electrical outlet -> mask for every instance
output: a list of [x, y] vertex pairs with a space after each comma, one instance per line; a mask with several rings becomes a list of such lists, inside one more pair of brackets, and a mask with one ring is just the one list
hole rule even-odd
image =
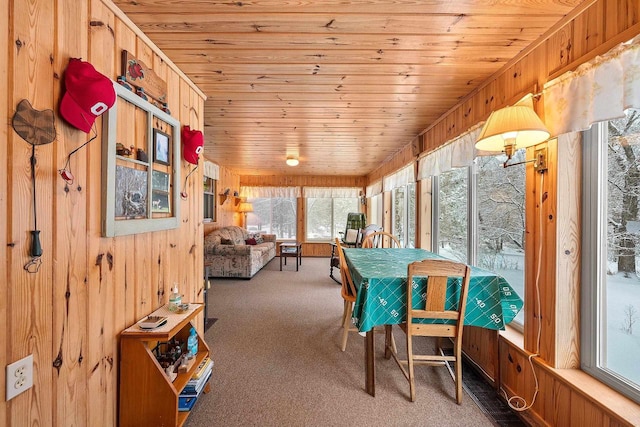
[[33, 386], [33, 355], [29, 355], [22, 359], [7, 365], [6, 370], [6, 399], [7, 401], [30, 388]]

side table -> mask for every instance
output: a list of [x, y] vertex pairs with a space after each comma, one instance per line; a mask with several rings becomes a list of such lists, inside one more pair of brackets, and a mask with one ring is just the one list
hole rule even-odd
[[299, 266], [301, 265], [302, 255], [302, 243], [297, 241], [295, 242], [284, 242], [280, 243], [280, 271], [282, 271], [282, 261], [284, 258], [284, 265], [287, 261], [286, 258], [290, 257], [294, 257], [296, 261], [296, 271], [299, 271]]

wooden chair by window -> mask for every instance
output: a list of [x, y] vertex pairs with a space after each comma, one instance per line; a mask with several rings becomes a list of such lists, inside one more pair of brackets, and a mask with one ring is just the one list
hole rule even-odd
[[[400, 324], [401, 329], [406, 333], [407, 360], [399, 360], [393, 334], [388, 333], [385, 345], [409, 382], [410, 386], [410, 400], [415, 402], [415, 386], [414, 365], [419, 364], [447, 366], [456, 384], [456, 400], [459, 405], [462, 401], [462, 362], [461, 351], [464, 319], [470, 276], [470, 269], [467, 265], [447, 260], [437, 260], [429, 259], [408, 264], [407, 281], [407, 318], [405, 323]], [[414, 354], [413, 347], [413, 336], [424, 336], [437, 337], [438, 343], [437, 348], [438, 354], [420, 355]], [[414, 278], [427, 277], [426, 297], [422, 307], [410, 309], [413, 293], [418, 291], [413, 288]], [[450, 277], [457, 281], [459, 288], [457, 307], [449, 308], [445, 307], [447, 299], [447, 288]], [[449, 338], [453, 340], [453, 356], [445, 355], [441, 346], [442, 338]], [[424, 323], [415, 323], [413, 319], [427, 319], [440, 321], [436, 324]], [[455, 361], [455, 374], [446, 362]]]
[[377, 231], [369, 234], [363, 239], [362, 244], [362, 248], [378, 248], [389, 247], [391, 248], [396, 247], [400, 249], [401, 245], [398, 238], [392, 234], [382, 231]]
[[354, 303], [356, 299], [357, 291], [346, 263], [344, 253], [339, 238], [336, 238], [335, 241], [338, 254], [341, 276], [341, 295], [344, 301], [344, 306], [342, 320], [343, 333], [341, 345], [341, 350], [345, 352], [349, 332], [358, 330], [352, 325], [351, 318]]

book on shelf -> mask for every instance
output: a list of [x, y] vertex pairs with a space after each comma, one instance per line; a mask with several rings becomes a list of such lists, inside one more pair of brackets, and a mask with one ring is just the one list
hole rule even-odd
[[196, 386], [192, 386], [188, 385], [183, 389], [179, 396], [180, 397], [197, 397], [200, 395], [206, 384], [211, 377], [212, 373], [210, 371], [206, 376], [202, 377], [203, 381]]
[[205, 372], [209, 367], [209, 365], [213, 365], [213, 361], [207, 356], [202, 360], [192, 378], [190, 381], [199, 379]]
[[197, 399], [197, 397], [186, 397], [180, 396], [178, 400], [178, 410], [179, 412], [183, 412], [190, 411], [193, 407]]
[[154, 329], [163, 325], [167, 322], [168, 318], [165, 316], [148, 316], [137, 324], [142, 329]]

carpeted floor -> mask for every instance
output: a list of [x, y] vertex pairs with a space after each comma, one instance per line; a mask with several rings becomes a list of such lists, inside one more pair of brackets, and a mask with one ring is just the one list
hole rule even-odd
[[394, 362], [383, 358], [383, 336], [376, 337], [376, 397], [369, 396], [364, 390], [364, 338], [351, 332], [345, 353], [339, 350], [341, 331], [339, 325], [343, 305], [339, 287], [328, 275], [328, 258], [305, 258], [299, 272], [279, 270], [279, 259], [275, 258], [251, 280], [214, 279], [209, 293], [209, 316], [218, 319], [204, 334], [215, 364], [211, 381], [211, 392], [200, 397], [188, 419], [185, 426], [406, 426], [496, 426], [466, 392], [461, 406], [455, 403], [454, 383], [444, 367], [420, 367], [417, 371], [417, 401], [413, 403], [408, 400], [409, 385]]

